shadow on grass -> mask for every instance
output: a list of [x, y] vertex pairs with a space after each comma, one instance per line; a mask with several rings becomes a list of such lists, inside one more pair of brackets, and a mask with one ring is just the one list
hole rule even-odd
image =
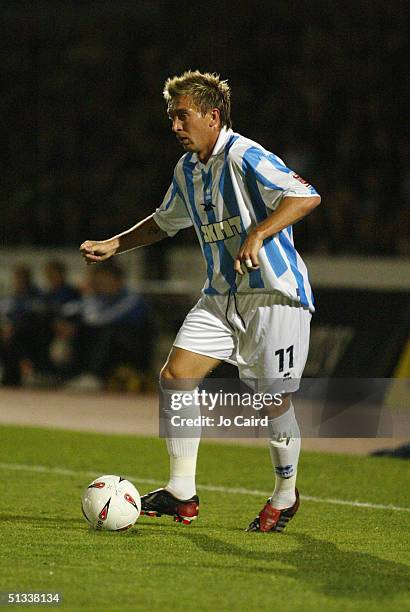
[[[381, 559], [368, 553], [342, 550], [332, 542], [315, 538], [305, 534], [297, 533], [288, 533], [286, 537], [296, 542], [298, 546], [279, 556], [273, 547], [275, 539], [282, 536], [278, 534], [245, 534], [251, 538], [266, 538], [266, 551], [258, 552], [210, 536], [202, 533], [181, 531], [180, 535], [189, 540], [201, 551], [215, 555], [229, 555], [241, 561], [248, 560], [253, 562], [252, 567], [246, 566], [240, 568], [256, 573], [269, 574], [273, 580], [278, 577], [293, 578], [299, 582], [305, 582], [307, 590], [316, 591], [329, 596], [353, 599], [371, 598], [375, 600], [409, 592], [409, 568], [405, 564]], [[278, 567], [278, 561], [289, 568]]]
[[[88, 532], [92, 535], [95, 534], [99, 536], [104, 535], [118, 535], [118, 533], [105, 530], [95, 530], [88, 526], [85, 520], [81, 517], [65, 516], [62, 518], [58, 516], [38, 515], [37, 516], [29, 515], [8, 514], [0, 512], [0, 523], [29, 524], [33, 527], [45, 527], [43, 528], [57, 527], [64, 529], [72, 528], [73, 526], [77, 529], [82, 526]], [[156, 533], [160, 531], [168, 531], [174, 535], [176, 530], [181, 530], [186, 528], [170, 521], [164, 522], [156, 522], [155, 519], [150, 519], [146, 522], [138, 522], [136, 526], [120, 534], [121, 535], [131, 535], [135, 536], [139, 534], [149, 535], [149, 532]], [[205, 525], [196, 525], [196, 530], [201, 529], [210, 529]]]
[[[192, 529], [192, 527], [185, 526], [181, 524], [177, 524], [171, 519], [167, 519], [163, 522], [159, 522], [154, 518], [149, 520], [146, 522], [142, 522], [139, 519], [136, 525], [137, 525], [137, 529], [161, 529], [168, 530], [173, 533], [177, 531], [184, 531], [188, 529]], [[195, 531], [202, 530], [209, 531], [209, 525], [203, 522], [198, 524], [196, 520], [194, 525]]]
[[33, 525], [44, 524], [44, 526], [60, 525], [61, 526], [85, 524], [84, 520], [80, 518], [68, 517], [61, 518], [57, 516], [49, 516], [40, 514], [36, 516], [10, 514], [0, 513], [0, 522], [24, 523], [28, 524], [29, 523]]

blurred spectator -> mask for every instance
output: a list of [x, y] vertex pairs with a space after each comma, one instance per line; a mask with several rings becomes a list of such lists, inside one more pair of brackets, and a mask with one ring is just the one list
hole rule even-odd
[[50, 260], [45, 264], [44, 273], [46, 280], [47, 288], [43, 296], [46, 309], [49, 314], [59, 314], [62, 306], [66, 303], [79, 299], [80, 295], [79, 291], [66, 280], [66, 266], [62, 261], [56, 260]]
[[19, 263], [12, 270], [12, 293], [0, 301], [1, 332], [0, 337], [0, 356], [3, 368], [2, 383], [6, 385], [17, 386], [21, 385], [23, 377], [30, 377], [35, 364], [39, 364], [44, 360], [45, 346], [45, 340], [43, 320], [43, 297], [41, 292], [33, 282], [30, 268], [27, 264]]
[[57, 383], [62, 383], [71, 378], [81, 373], [81, 356], [80, 331], [78, 322], [75, 318], [67, 317], [59, 317], [54, 320], [52, 326], [52, 337], [48, 346], [48, 371]]
[[19, 322], [24, 315], [33, 311], [41, 310], [42, 300], [42, 294], [39, 288], [35, 284], [32, 279], [32, 273], [28, 264], [22, 263], [17, 263], [12, 270], [12, 294], [0, 300], [0, 312], [3, 320], [7, 320], [13, 323]]
[[66, 278], [66, 267], [63, 261], [57, 260], [48, 260], [44, 267], [45, 289], [42, 295], [42, 310], [41, 343], [45, 348], [43, 358], [40, 363], [36, 363], [38, 372], [40, 378], [54, 372], [54, 361], [64, 370], [64, 377], [77, 371], [70, 366], [66, 372], [65, 365], [71, 362], [71, 353], [68, 349], [69, 345], [68, 338], [75, 338], [73, 323], [61, 319], [61, 312], [64, 304], [80, 299], [81, 295], [79, 290], [69, 283]]
[[[151, 364], [154, 336], [154, 325], [148, 307], [139, 294], [129, 291], [125, 284], [123, 271], [117, 264], [108, 263], [91, 269], [89, 282], [81, 299], [67, 304], [63, 309], [63, 316], [54, 324], [54, 337], [50, 347], [50, 358], [55, 372], [66, 378], [71, 378], [69, 384], [70, 388], [99, 388], [106, 385], [119, 366], [126, 365], [139, 373], [147, 372]], [[80, 374], [72, 379], [75, 373]]]

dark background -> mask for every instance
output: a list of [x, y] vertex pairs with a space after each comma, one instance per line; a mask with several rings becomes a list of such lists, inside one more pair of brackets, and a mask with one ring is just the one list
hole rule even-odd
[[[296, 245], [301, 252], [408, 255], [408, 216], [404, 208], [410, 188], [410, 173], [406, 174], [405, 137], [408, 73], [403, 66], [408, 25], [405, 2], [370, 1], [334, 2], [314, 0], [307, 2], [270, 1], [244, 2], [56, 2], [1, 2], [1, 54], [2, 94], [0, 98], [2, 165], [2, 187], [0, 194], [2, 245], [76, 246], [85, 239], [101, 239], [123, 230], [153, 211], [160, 202], [172, 178], [172, 169], [182, 152], [172, 136], [161, 91], [166, 78], [190, 68], [218, 72], [231, 83], [233, 128], [283, 157], [287, 164], [315, 185], [323, 197], [323, 205], [296, 229]], [[185, 231], [175, 239], [178, 243], [196, 241], [193, 231]], [[155, 250], [159, 258], [170, 242]]]

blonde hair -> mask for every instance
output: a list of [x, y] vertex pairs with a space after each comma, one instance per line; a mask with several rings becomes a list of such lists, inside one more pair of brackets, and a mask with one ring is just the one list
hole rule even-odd
[[199, 111], [204, 115], [212, 109], [215, 108], [219, 109], [220, 114], [221, 126], [232, 127], [230, 112], [230, 88], [226, 80], [221, 80], [219, 75], [215, 73], [202, 73], [198, 70], [194, 71], [188, 70], [181, 75], [168, 78], [165, 83], [163, 93], [164, 97], [168, 104], [168, 107], [172, 107], [172, 103], [178, 98], [182, 96], [189, 96], [192, 100]]

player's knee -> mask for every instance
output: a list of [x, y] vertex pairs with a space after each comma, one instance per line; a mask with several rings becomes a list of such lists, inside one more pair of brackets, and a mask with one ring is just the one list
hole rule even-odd
[[178, 367], [176, 367], [173, 365], [168, 363], [163, 366], [160, 372], [160, 384], [166, 384], [167, 382], [180, 379], [184, 377]]
[[263, 415], [267, 415], [269, 419], [277, 418], [288, 411], [291, 405], [292, 398], [292, 394], [282, 394], [280, 404], [270, 404], [265, 406], [262, 410]]
[[161, 388], [164, 392], [171, 390], [176, 390], [186, 392], [191, 392], [197, 387], [197, 381], [188, 377], [187, 373], [180, 369], [169, 364], [166, 364], [162, 369], [160, 373], [160, 378], [159, 380]]

